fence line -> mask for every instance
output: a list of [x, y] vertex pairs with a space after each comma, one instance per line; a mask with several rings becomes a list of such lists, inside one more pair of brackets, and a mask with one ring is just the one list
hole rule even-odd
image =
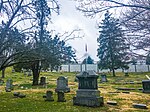
[[[67, 72], [80, 72], [85, 70], [85, 68], [86, 66], [87, 70], [93, 70], [97, 72], [108, 72], [109, 70], [110, 69], [104, 70], [102, 70], [98, 69], [98, 68], [97, 64], [87, 64], [85, 67], [85, 64], [68, 64], [64, 65], [61, 65], [61, 70]], [[129, 65], [129, 69], [126, 71], [131, 72], [149, 72], [150, 70], [149, 69], [149, 65], [143, 64], [139, 64], [135, 65], [129, 64], [128, 67]], [[117, 69], [116, 72], [122, 72], [122, 69]]]

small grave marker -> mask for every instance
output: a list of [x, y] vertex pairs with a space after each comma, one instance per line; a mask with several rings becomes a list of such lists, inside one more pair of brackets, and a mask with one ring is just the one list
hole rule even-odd
[[147, 109], [147, 105], [143, 104], [133, 104], [134, 109], [135, 108], [146, 109]]
[[107, 104], [112, 105], [117, 105], [117, 102], [115, 101], [107, 101]]
[[44, 101], [54, 101], [53, 94], [53, 92], [48, 90], [46, 93], [46, 100]]

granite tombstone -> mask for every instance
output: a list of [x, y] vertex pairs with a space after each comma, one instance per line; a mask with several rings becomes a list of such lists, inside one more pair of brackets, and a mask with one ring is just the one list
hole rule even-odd
[[79, 81], [78, 90], [75, 92], [77, 93], [75, 97], [73, 99], [73, 104], [76, 105], [87, 106], [91, 107], [95, 107], [102, 106], [104, 104], [103, 97], [100, 96], [100, 90], [99, 92], [97, 83], [98, 75], [93, 71], [84, 71], [77, 75], [77, 77]]
[[68, 86], [68, 79], [66, 77], [60, 76], [57, 80], [57, 88], [54, 90], [57, 92], [64, 92], [65, 93], [70, 92], [70, 88]]
[[13, 91], [13, 80], [12, 79], [8, 79], [6, 82], [6, 87], [5, 88], [6, 92], [11, 92], [12, 89]]
[[150, 93], [150, 80], [144, 80], [142, 81], [143, 91], [145, 93]]

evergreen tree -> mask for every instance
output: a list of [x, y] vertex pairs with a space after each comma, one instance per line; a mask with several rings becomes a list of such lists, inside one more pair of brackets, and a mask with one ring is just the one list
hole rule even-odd
[[85, 58], [82, 63], [82, 64], [86, 64], [84, 63], [89, 64], [94, 64], [94, 61], [89, 55], [86, 60]]
[[102, 69], [109, 69], [113, 72], [113, 76], [115, 76], [115, 69], [122, 68], [127, 68], [127, 52], [126, 52], [129, 47], [128, 46], [125, 41], [124, 34], [122, 28], [120, 27], [119, 20], [112, 17], [111, 18], [111, 14], [107, 11], [105, 14], [105, 18], [104, 19], [99, 27], [100, 31], [100, 35], [97, 40], [99, 48], [97, 49], [98, 53], [97, 56], [98, 56], [100, 60], [99, 61], [99, 68]]

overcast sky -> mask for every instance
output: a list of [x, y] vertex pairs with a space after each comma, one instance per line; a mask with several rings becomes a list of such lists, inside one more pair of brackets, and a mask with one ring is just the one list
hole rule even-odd
[[77, 11], [75, 8], [75, 2], [70, 0], [60, 0], [59, 3], [61, 5], [60, 8], [60, 15], [56, 16], [53, 15], [52, 18], [53, 26], [56, 30], [60, 32], [71, 31], [76, 28], [83, 29], [82, 34], [83, 32], [85, 36], [81, 39], [77, 39], [69, 41], [68, 42], [76, 51], [77, 59], [82, 60], [84, 59], [82, 58], [81, 58], [85, 53], [85, 46], [87, 43], [87, 47], [88, 53], [95, 61], [98, 60], [97, 56], [97, 45], [98, 29], [96, 29], [96, 19], [92, 19], [84, 17], [82, 12]]

